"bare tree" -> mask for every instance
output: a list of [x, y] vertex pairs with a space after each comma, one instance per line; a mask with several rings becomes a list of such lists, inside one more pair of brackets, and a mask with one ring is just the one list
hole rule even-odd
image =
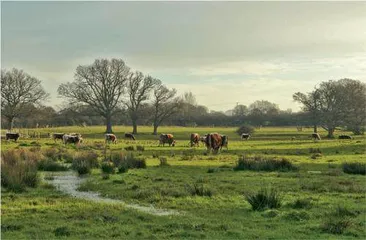
[[112, 133], [112, 117], [115, 113], [121, 97], [125, 90], [127, 80], [129, 73], [129, 68], [127, 67], [122, 59], [113, 59], [109, 60], [105, 59], [96, 59], [92, 65], [84, 66], [78, 66], [76, 70], [74, 82], [71, 83], [61, 84], [58, 89], [58, 94], [70, 100], [70, 103], [82, 103], [90, 106], [99, 114], [105, 118], [106, 122], [106, 133]]
[[137, 134], [137, 122], [140, 115], [140, 110], [142, 105], [145, 101], [149, 99], [150, 92], [156, 85], [160, 84], [160, 80], [155, 79], [149, 76], [145, 76], [140, 72], [136, 72], [130, 75], [128, 79], [127, 86], [128, 101], [125, 103], [127, 107], [129, 115], [131, 119], [133, 127], [133, 134]]
[[162, 121], [166, 119], [178, 111], [181, 104], [181, 99], [177, 97], [175, 97], [176, 93], [177, 93], [175, 89], [170, 90], [165, 86], [161, 84], [160, 84], [155, 87], [154, 91], [153, 104], [152, 102], [153, 108], [153, 128], [154, 126], [153, 133], [155, 135], [157, 135], [157, 130], [160, 125]]
[[23, 71], [14, 68], [10, 71], [2, 70], [1, 73], [1, 106], [2, 114], [7, 120], [9, 125], [8, 127], [10, 131], [13, 127], [14, 118], [18, 117], [21, 113], [25, 111], [27, 107], [31, 104], [38, 104], [42, 101], [47, 99], [50, 94], [46, 93], [41, 84], [41, 81], [36, 78], [31, 76]]

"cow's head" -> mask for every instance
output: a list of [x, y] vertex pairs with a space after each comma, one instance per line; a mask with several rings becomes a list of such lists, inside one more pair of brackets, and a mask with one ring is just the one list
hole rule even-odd
[[172, 146], [174, 147], [176, 143], [175, 139], [174, 141], [173, 139]]

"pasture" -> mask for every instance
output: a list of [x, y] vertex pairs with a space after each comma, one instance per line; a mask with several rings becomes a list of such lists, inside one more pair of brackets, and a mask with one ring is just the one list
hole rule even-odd
[[[107, 239], [111, 238], [128, 239], [180, 239], [184, 238], [233, 239], [271, 238], [276, 239], [349, 239], [366, 237], [366, 179], [364, 174], [345, 173], [342, 167], [343, 162], [366, 164], [365, 146], [365, 136], [356, 136], [353, 140], [325, 139], [316, 142], [309, 138], [312, 129], [304, 129], [301, 133], [294, 127], [265, 127], [257, 130], [249, 141], [242, 141], [233, 128], [204, 128], [160, 127], [159, 133], [172, 133], [177, 141], [176, 147], [158, 147], [158, 136], [151, 135], [152, 127], [139, 127], [140, 134], [136, 135], [136, 141], [124, 140], [122, 136], [132, 128], [118, 125], [113, 128], [118, 140], [117, 144], [104, 144], [104, 127], [66, 127], [28, 130], [38, 131], [45, 135], [52, 132], [80, 132], [85, 140], [80, 146], [66, 145], [48, 138], [32, 139], [21, 138], [16, 142], [2, 140], [1, 152], [16, 149], [27, 149], [41, 154], [68, 169], [78, 154], [97, 153], [99, 165], [117, 153], [126, 156], [132, 153], [135, 158], [145, 159], [146, 168], [132, 168], [120, 173], [103, 173], [100, 166], [93, 167], [90, 173], [82, 176], [83, 180], [78, 188], [80, 192], [97, 192], [105, 199], [122, 200], [125, 204], [108, 203], [73, 197], [64, 193], [50, 183], [54, 178], [67, 172], [38, 171], [41, 180], [37, 187], [27, 187], [25, 191], [17, 192], [2, 186], [2, 209], [1, 230], [3, 239], [51, 239], [60, 238], [81, 239]], [[195, 132], [202, 135], [212, 132], [218, 132], [229, 136], [229, 147], [218, 154], [207, 153], [202, 143], [197, 147], [189, 148], [189, 134]], [[293, 168], [234, 170], [240, 158], [254, 162], [285, 159], [292, 164]], [[254, 210], [248, 199], [265, 189], [272, 192], [280, 200], [277, 206]], [[158, 209], [174, 210], [176, 214], [159, 216], [151, 212], [128, 207], [127, 204]], [[335, 136], [351, 133], [338, 131]], [[327, 132], [319, 131], [323, 138]], [[58, 158], [52, 158], [57, 152]]]

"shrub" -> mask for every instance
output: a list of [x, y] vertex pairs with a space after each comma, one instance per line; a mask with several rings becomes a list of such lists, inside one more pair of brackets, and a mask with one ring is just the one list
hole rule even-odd
[[211, 197], [213, 195], [212, 191], [208, 188], [204, 186], [204, 184], [200, 182], [196, 182], [191, 185], [187, 184], [186, 187], [187, 191], [193, 196], [206, 196]]
[[67, 166], [65, 166], [57, 162], [50, 160], [43, 160], [38, 163], [38, 170], [45, 171], [64, 171], [68, 170]]
[[136, 147], [137, 151], [144, 151], [144, 149], [145, 151], [144, 146], [139, 145], [137, 146]]
[[134, 151], [134, 149], [135, 151], [134, 146], [128, 146], [124, 148], [126, 151]]
[[246, 124], [241, 126], [236, 130], [236, 132], [238, 135], [242, 135], [244, 133], [248, 133], [252, 135], [255, 131], [255, 128], [253, 126]]
[[242, 170], [264, 171], [293, 171], [298, 169], [298, 168], [294, 166], [291, 162], [284, 158], [280, 160], [265, 158], [263, 158], [259, 156], [257, 156], [253, 158], [248, 158], [244, 156], [243, 156], [239, 158], [239, 159], [236, 166], [234, 168], [235, 171]]
[[310, 208], [312, 204], [310, 199], [298, 199], [294, 201], [291, 205], [293, 208], [297, 209]]
[[275, 208], [279, 208], [281, 206], [282, 198], [280, 194], [276, 191], [272, 189], [268, 190], [266, 189], [262, 189], [258, 192], [253, 194], [249, 194], [245, 196], [246, 199], [252, 207], [253, 210], [262, 210], [267, 208], [271, 209]]
[[98, 155], [93, 151], [90, 151], [86, 152], [82, 152], [76, 153], [76, 154], [73, 160], [72, 165], [73, 169], [74, 169], [80, 174], [85, 174], [90, 173], [91, 169], [99, 166], [98, 159]]
[[159, 158], [160, 162], [160, 166], [159, 164], [160, 167], [169, 166], [168, 161], [167, 163], [167, 158], [163, 157], [161, 157]]
[[113, 174], [115, 171], [115, 167], [113, 162], [109, 162], [109, 161], [107, 162], [103, 162], [101, 165], [102, 172], [108, 174]]
[[343, 172], [350, 174], [357, 174], [366, 175], [366, 164], [364, 163], [359, 163], [356, 162], [352, 163], [344, 163], [342, 164]]
[[24, 191], [26, 187], [36, 187], [39, 182], [39, 177], [37, 171], [37, 161], [43, 159], [43, 155], [38, 152], [32, 152], [27, 150], [21, 149], [23, 150], [11, 150], [1, 153], [1, 185], [12, 191], [19, 192]]

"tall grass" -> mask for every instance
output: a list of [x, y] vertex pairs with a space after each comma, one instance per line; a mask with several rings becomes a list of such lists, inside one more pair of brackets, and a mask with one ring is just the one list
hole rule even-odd
[[294, 171], [298, 169], [298, 168], [291, 163], [291, 162], [284, 158], [280, 160], [268, 158], [264, 158], [260, 156], [257, 156], [253, 158], [245, 157], [247, 156], [243, 156], [239, 158], [239, 159], [236, 166], [234, 168], [235, 171], [242, 170], [263, 171]]
[[346, 162], [342, 164], [343, 173], [344, 172], [350, 174], [355, 174], [366, 175], [366, 164], [364, 163], [360, 163], [356, 162], [352, 163], [346, 163]]
[[123, 152], [114, 152], [111, 156], [111, 160], [114, 164], [119, 170], [120, 173], [124, 173], [125, 172], [129, 170], [127, 169], [138, 168], [146, 168], [146, 163], [145, 159], [136, 157], [133, 153], [127, 153], [127, 154]]
[[73, 169], [74, 169], [80, 174], [85, 174], [90, 173], [92, 168], [95, 168], [99, 166], [98, 158], [98, 154], [96, 152], [92, 151], [89, 151], [85, 152], [79, 152], [75, 154], [72, 164]]
[[253, 194], [249, 194], [245, 196], [246, 200], [248, 201], [251, 206], [253, 210], [263, 210], [267, 208], [278, 208], [281, 206], [282, 202], [282, 198], [279, 192], [275, 190], [271, 189], [268, 189], [270, 190], [263, 188], [265, 189], [262, 189], [258, 192]]
[[1, 153], [2, 156], [1, 161], [1, 185], [6, 188], [12, 191], [19, 192], [24, 191], [28, 187], [36, 187], [39, 182], [39, 177], [37, 171], [37, 162], [45, 157], [39, 152], [32, 152], [25, 149], [20, 150], [12, 150], [6, 151]]

